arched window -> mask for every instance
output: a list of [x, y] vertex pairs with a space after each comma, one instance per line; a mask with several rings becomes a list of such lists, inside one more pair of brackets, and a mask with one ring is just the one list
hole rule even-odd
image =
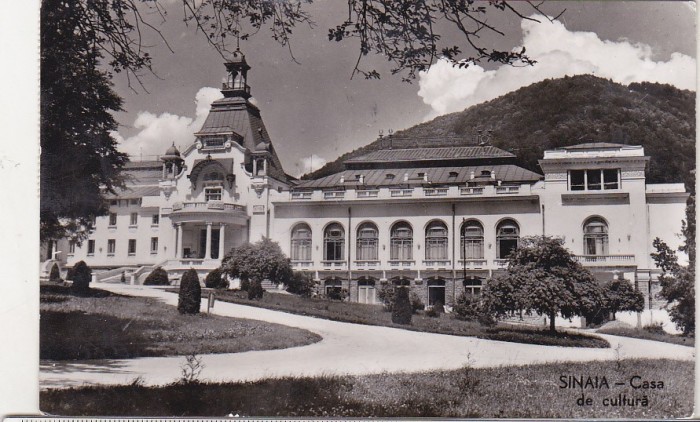
[[594, 217], [587, 220], [584, 225], [584, 253], [587, 255], [608, 255], [608, 227], [606, 222], [602, 218]]
[[291, 261], [311, 261], [312, 246], [311, 231], [310, 227], [306, 224], [302, 223], [297, 225], [292, 229], [291, 238]]
[[440, 221], [433, 221], [427, 226], [425, 236], [425, 260], [448, 260], [448, 230], [446, 224]]
[[470, 220], [462, 225], [460, 256], [464, 259], [484, 259], [484, 233], [483, 226], [478, 221]]
[[515, 221], [508, 219], [498, 224], [497, 229], [497, 259], [506, 259], [511, 252], [517, 248], [519, 239], [519, 226]]
[[378, 228], [372, 223], [362, 223], [357, 230], [357, 248], [356, 259], [362, 261], [378, 260]]
[[341, 261], [345, 259], [344, 248], [345, 243], [344, 234], [344, 229], [339, 223], [333, 223], [326, 227], [324, 234], [324, 260], [329, 261]]
[[411, 226], [405, 222], [399, 222], [392, 227], [390, 235], [390, 259], [403, 261], [412, 260], [413, 240], [413, 234]]

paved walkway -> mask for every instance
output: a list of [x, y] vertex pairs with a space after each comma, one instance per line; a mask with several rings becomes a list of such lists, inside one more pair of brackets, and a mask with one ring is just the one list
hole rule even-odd
[[[365, 374], [387, 372], [416, 372], [443, 369], [456, 369], [468, 363], [474, 367], [488, 367], [562, 361], [579, 361], [606, 360], [637, 357], [694, 360], [694, 349], [684, 346], [622, 337], [603, 335], [611, 344], [611, 349], [590, 349], [532, 345], [411, 331], [392, 328], [345, 323], [291, 314], [259, 308], [222, 302], [217, 302], [213, 311], [219, 315], [260, 320], [306, 329], [322, 336], [324, 340], [311, 345], [280, 350], [258, 351], [229, 354], [200, 355], [205, 366], [199, 380], [215, 382], [253, 380], [271, 377], [294, 375], [349, 374]], [[61, 388], [84, 385], [107, 384], [128, 384], [139, 376], [147, 386], [167, 384], [180, 378], [184, 357], [163, 357], [97, 361], [58, 362], [42, 361], [40, 367], [40, 388]], [[95, 287], [123, 294], [158, 298], [168, 304], [177, 305], [177, 295], [149, 287], [94, 283]]]

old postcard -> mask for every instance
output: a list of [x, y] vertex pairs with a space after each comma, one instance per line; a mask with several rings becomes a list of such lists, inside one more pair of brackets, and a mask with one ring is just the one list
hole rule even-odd
[[678, 418], [692, 415], [694, 402], [696, 6], [694, 2], [473, 2], [414, 1], [280, 2], [111, 0], [97, 3], [43, 0], [40, 15], [40, 231], [39, 288], [39, 411], [62, 416], [358, 417], [519, 418]]

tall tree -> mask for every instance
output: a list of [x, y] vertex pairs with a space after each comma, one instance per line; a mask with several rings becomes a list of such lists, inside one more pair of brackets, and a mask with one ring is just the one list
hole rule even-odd
[[695, 331], [695, 270], [694, 265], [683, 266], [679, 264], [676, 252], [669, 247], [666, 243], [657, 238], [652, 243], [657, 252], [650, 255], [662, 272], [659, 278], [661, 289], [658, 295], [667, 302], [666, 307], [671, 319], [684, 335], [694, 335]]
[[555, 318], [558, 314], [565, 318], [576, 316], [583, 316], [602, 306], [604, 300], [602, 291], [591, 273], [575, 260], [572, 254], [563, 245], [563, 240], [546, 236], [522, 238], [519, 246], [509, 257], [507, 270], [491, 288], [489, 283], [483, 291], [484, 299], [494, 314], [499, 315], [508, 312], [523, 311], [530, 315], [532, 312], [549, 317], [550, 332], [555, 332]]
[[41, 155], [40, 232], [42, 240], [55, 239], [79, 233], [81, 228], [90, 227], [95, 216], [103, 214], [106, 210], [103, 198], [104, 189], [111, 190], [120, 184], [119, 171], [127, 160], [126, 155], [117, 151], [117, 146], [109, 132], [118, 128], [112, 112], [121, 110], [121, 100], [112, 90], [109, 75], [98, 68], [99, 61], [102, 57], [94, 36], [79, 30], [84, 23], [80, 8], [75, 3], [56, 0], [45, 0], [41, 12]]

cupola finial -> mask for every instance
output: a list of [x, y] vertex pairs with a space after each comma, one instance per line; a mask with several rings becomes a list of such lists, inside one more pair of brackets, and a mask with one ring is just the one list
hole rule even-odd
[[240, 97], [247, 99], [251, 97], [249, 85], [247, 83], [247, 72], [250, 68], [246, 61], [245, 55], [241, 52], [237, 42], [237, 48], [232, 54], [230, 58], [224, 63], [228, 73], [226, 80], [223, 84], [222, 91], [223, 95], [228, 98], [236, 97]]

